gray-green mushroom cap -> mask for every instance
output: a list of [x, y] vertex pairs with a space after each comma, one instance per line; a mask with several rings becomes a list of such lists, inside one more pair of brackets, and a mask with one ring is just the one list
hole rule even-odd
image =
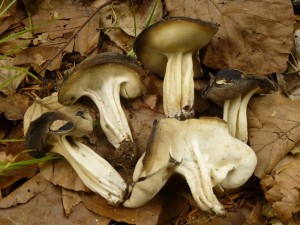
[[200, 71], [200, 67], [195, 69], [193, 55], [206, 45], [218, 31], [218, 25], [200, 20], [183, 17], [174, 17], [156, 23], [150, 26], [140, 33], [136, 39], [134, 45], [134, 50], [139, 60], [146, 68], [159, 75], [164, 76], [163, 93], [163, 100], [164, 110], [167, 117], [175, 117], [179, 119], [185, 119], [193, 116], [194, 92], [194, 75], [194, 71]]

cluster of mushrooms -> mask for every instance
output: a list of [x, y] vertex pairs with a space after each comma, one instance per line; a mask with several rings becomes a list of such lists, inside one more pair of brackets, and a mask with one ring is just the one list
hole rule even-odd
[[[196, 52], [207, 44], [218, 30], [218, 25], [209, 22], [182, 17], [173, 17], [154, 24], [140, 33], [134, 44], [134, 50], [139, 61], [132, 57], [112, 52], [99, 54], [93, 57], [88, 58], [75, 67], [70, 76], [65, 80], [58, 93], [58, 100], [62, 105], [69, 106], [74, 105], [81, 96], [88, 96], [96, 105], [100, 114], [100, 125], [109, 142], [117, 149], [135, 145], [127, 119], [121, 105], [120, 96], [127, 98], [135, 98], [142, 95], [146, 90], [141, 78], [144, 72], [139, 62], [152, 72], [159, 75], [164, 76], [163, 87], [163, 106], [166, 117], [154, 122], [153, 129], [145, 151], [140, 157], [135, 166], [133, 174], [132, 183], [127, 184], [113, 166], [87, 146], [73, 138], [83, 136], [93, 131], [91, 116], [86, 111], [80, 110], [73, 114], [66, 114], [59, 112], [48, 112], [43, 114], [31, 123], [26, 135], [26, 143], [28, 148], [34, 150], [29, 153], [35, 157], [41, 157], [50, 151], [63, 155], [69, 162], [87, 187], [103, 197], [112, 204], [121, 204], [130, 208], [142, 206], [154, 197], [166, 183], [171, 176], [176, 173], [182, 175], [186, 180], [196, 204], [204, 211], [221, 215], [225, 213], [224, 208], [217, 198], [213, 191], [214, 186], [220, 190], [224, 188], [236, 188], [244, 184], [253, 173], [257, 162], [256, 156], [252, 149], [247, 145], [247, 121], [246, 110], [249, 99], [256, 92], [264, 93], [268, 90], [276, 90], [276, 86], [269, 79], [250, 75], [246, 75], [237, 70], [223, 70], [213, 77], [207, 87], [203, 92], [203, 97], [210, 98], [215, 101], [224, 101], [224, 118], [208, 117], [194, 118], [193, 106], [194, 102], [194, 77], [199, 76], [199, 61], [197, 61]], [[52, 124], [58, 120], [67, 121], [60, 127], [53, 128]], [[236, 97], [236, 87], [241, 90], [240, 95]]]

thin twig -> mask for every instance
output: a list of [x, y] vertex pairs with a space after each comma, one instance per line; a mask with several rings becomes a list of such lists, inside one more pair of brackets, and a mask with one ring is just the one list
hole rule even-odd
[[40, 73], [47, 68], [54, 59], [60, 55], [60, 54], [69, 44], [88, 23], [91, 19], [92, 18], [103, 8], [115, 1], [116, 0], [110, 0], [103, 4], [98, 7], [94, 12], [74, 33], [63, 46], [50, 60], [46, 62], [45, 66], [39, 71], [37, 72]]

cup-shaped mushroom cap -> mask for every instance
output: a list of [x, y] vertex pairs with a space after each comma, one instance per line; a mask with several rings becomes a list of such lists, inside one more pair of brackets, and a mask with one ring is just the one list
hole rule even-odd
[[[75, 136], [80, 137], [92, 132], [92, 119], [87, 112], [80, 111], [75, 115], [66, 115], [62, 113], [58, 112], [48, 112], [43, 114], [35, 120], [31, 122], [26, 134], [26, 147], [32, 150], [28, 153], [33, 157], [38, 158], [42, 157], [51, 150], [55, 141], [53, 138], [56, 135], [64, 135]], [[52, 124], [57, 121], [65, 121], [64, 125], [58, 126], [52, 128]]]
[[[26, 136], [26, 144], [27, 148], [31, 149], [30, 154], [34, 157], [38, 158], [43, 156], [49, 151], [60, 154], [68, 161], [82, 181], [90, 190], [99, 194], [106, 199], [112, 204], [116, 204], [124, 201], [124, 197], [127, 191], [127, 185], [124, 180], [116, 170], [104, 159], [90, 148], [82, 143], [70, 138], [68, 138], [74, 134], [79, 135], [79, 134], [84, 135], [84, 131], [89, 132], [90, 130], [85, 124], [84, 128], [80, 128], [81, 124], [90, 123], [89, 127], [92, 127], [92, 122], [90, 117], [79, 111], [75, 116], [82, 120], [81, 123], [72, 120], [69, 115], [58, 112], [48, 112], [43, 114], [38, 118], [30, 123]], [[62, 127], [59, 123], [52, 127], [53, 123], [60, 122], [60, 120], [66, 121]], [[76, 130], [80, 130], [80, 132], [76, 132]]]
[[247, 75], [241, 71], [234, 69], [225, 69], [218, 72], [215, 76], [211, 77], [211, 79], [208, 86], [203, 90], [202, 95], [204, 98], [208, 98], [217, 101], [222, 101], [226, 100], [231, 99], [237, 96], [237, 95], [246, 93], [253, 89], [258, 88], [257, 93], [267, 93], [271, 91], [277, 91], [278, 88], [276, 84], [266, 77], [265, 76]]
[[134, 50], [138, 58], [146, 68], [159, 75], [164, 76], [166, 70], [167, 58], [165, 54], [176, 53], [176, 52], [189, 53], [196, 52], [207, 44], [218, 31], [218, 26], [213, 23], [203, 21], [199, 19], [193, 19], [185, 17], [173, 17], [166, 20], [163, 20], [152, 25], [147, 28], [140, 33], [134, 43]]
[[83, 94], [83, 92], [87, 92], [90, 90], [94, 90], [100, 89], [107, 80], [114, 78], [116, 83], [120, 83], [120, 95], [126, 98], [135, 98], [145, 92], [145, 87], [140, 78], [144, 73], [137, 60], [132, 57], [112, 52], [108, 52], [106, 53], [102, 53], [86, 59], [76, 66], [68, 78], [65, 80], [58, 93], [58, 101], [64, 105], [70, 105], [75, 103]]

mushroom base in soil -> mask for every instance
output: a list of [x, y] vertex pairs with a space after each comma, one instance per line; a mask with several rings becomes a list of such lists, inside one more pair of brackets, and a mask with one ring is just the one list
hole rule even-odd
[[256, 166], [257, 160], [255, 153], [247, 144], [231, 136], [228, 131], [228, 126], [223, 120], [216, 118], [203, 117], [199, 119], [191, 119], [183, 121], [179, 121], [174, 118], [168, 118], [162, 119], [155, 124], [145, 152], [139, 160], [135, 168], [133, 176], [133, 183], [130, 197], [124, 203], [124, 207], [138, 207], [145, 204], [155, 196], [165, 184], [170, 177], [175, 173], [181, 174], [187, 181], [196, 204], [204, 211], [221, 215], [225, 213], [225, 209], [218, 200], [213, 191], [213, 187], [228, 188], [236, 188], [241, 186], [250, 178]]
[[[164, 77], [163, 90], [163, 105], [165, 113], [167, 117], [175, 117], [179, 119], [186, 119], [194, 116], [193, 106], [194, 100], [194, 83], [193, 78], [194, 76], [193, 55], [207, 44], [218, 31], [218, 26], [213, 23], [207, 22], [197, 19], [193, 19], [185, 17], [172, 17], [153, 24], [141, 32], [136, 39], [134, 45], [134, 50], [138, 58], [145, 67], [157, 74]], [[195, 70], [200, 72], [200, 67]]]
[[203, 90], [202, 95], [205, 98], [209, 98], [217, 102], [224, 102], [223, 115], [223, 119], [228, 123], [229, 129], [230, 134], [246, 143], [248, 142], [247, 110], [247, 106], [251, 98], [255, 94], [260, 94], [267, 93], [271, 91], [277, 91], [278, 89], [277, 85], [265, 76], [247, 75], [241, 71], [233, 69], [226, 69], [218, 72], [215, 76], [211, 76], [211, 79], [208, 86]]
[[[117, 204], [123, 202], [127, 192], [127, 184], [115, 169], [104, 159], [87, 146], [77, 141], [72, 139], [72, 137], [80, 137], [92, 131], [92, 121], [90, 117], [81, 113], [76, 114], [80, 120], [73, 123], [70, 117], [58, 112], [48, 112], [43, 114], [38, 118], [31, 122], [26, 134], [26, 147], [33, 150], [29, 152], [33, 157], [41, 157], [48, 153], [49, 151], [57, 153], [65, 157], [65, 158], [71, 165], [82, 181], [89, 189], [105, 198], [110, 204]], [[54, 130], [50, 126], [58, 120], [68, 121], [65, 125]], [[85, 130], [81, 130], [80, 126], [88, 124], [90, 129]]]

